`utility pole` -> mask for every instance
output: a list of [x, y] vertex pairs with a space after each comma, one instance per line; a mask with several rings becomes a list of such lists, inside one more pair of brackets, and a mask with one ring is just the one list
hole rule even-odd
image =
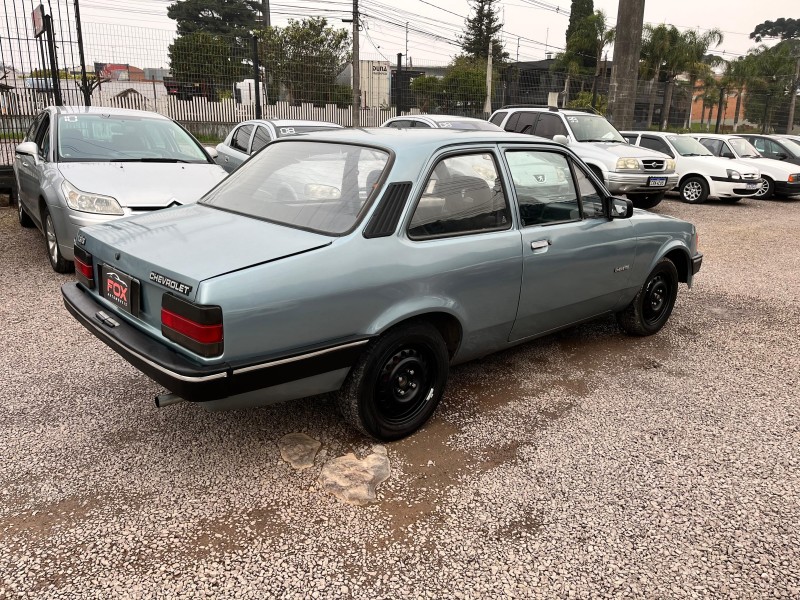
[[359, 15], [358, 0], [353, 0], [353, 18], [353, 47], [352, 68], [353, 72], [352, 76], [353, 90], [352, 123], [352, 127], [360, 127], [360, 80], [359, 43]]
[[262, 0], [262, 4], [263, 24], [266, 28], [271, 26], [270, 13], [270, 9], [269, 0]]
[[609, 119], [618, 130], [632, 129], [637, 88], [639, 62], [641, 47], [645, 0], [619, 0], [611, 86], [609, 90]]
[[406, 22], [405, 27], [405, 65], [407, 69], [408, 67], [408, 30], [409, 22]]
[[794, 118], [797, 94], [797, 89], [800, 84], [800, 53], [797, 59], [795, 73], [794, 77], [791, 83], [790, 92], [791, 95], [789, 107], [786, 131], [787, 134], [791, 134], [794, 126]]

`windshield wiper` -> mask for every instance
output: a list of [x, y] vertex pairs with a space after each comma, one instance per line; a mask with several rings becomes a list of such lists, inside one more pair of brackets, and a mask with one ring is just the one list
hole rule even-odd
[[161, 158], [146, 157], [142, 158], [129, 158], [111, 159], [110, 162], [133, 162], [166, 163], [189, 163], [190, 161], [174, 158]]
[[627, 144], [628, 142], [623, 141], [615, 139], [584, 139], [578, 141], [587, 142], [594, 142], [615, 143], [625, 143]]

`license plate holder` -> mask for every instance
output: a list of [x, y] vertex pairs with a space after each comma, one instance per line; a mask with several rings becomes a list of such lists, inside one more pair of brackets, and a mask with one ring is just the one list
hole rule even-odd
[[662, 187], [666, 186], [667, 182], [667, 177], [654, 177], [652, 176], [648, 178], [648, 187]]
[[746, 185], [746, 189], [749, 190], [758, 190], [761, 184], [758, 182], [755, 182], [751, 183], [747, 183]]
[[100, 269], [101, 293], [104, 298], [123, 311], [135, 316], [139, 316], [140, 304], [140, 282], [136, 279], [124, 272], [109, 265], [103, 264]]

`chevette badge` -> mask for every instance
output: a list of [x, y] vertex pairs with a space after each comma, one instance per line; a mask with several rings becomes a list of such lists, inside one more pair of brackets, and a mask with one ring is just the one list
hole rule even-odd
[[158, 273], [150, 272], [149, 279], [154, 282], [177, 292], [187, 295], [191, 292], [192, 286], [186, 284], [175, 280], [173, 280]]

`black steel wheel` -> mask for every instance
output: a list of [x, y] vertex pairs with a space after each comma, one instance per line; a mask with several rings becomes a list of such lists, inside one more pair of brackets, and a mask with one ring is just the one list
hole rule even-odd
[[616, 315], [618, 323], [622, 330], [631, 335], [643, 336], [655, 334], [664, 326], [672, 312], [677, 295], [678, 283], [678, 275], [676, 267], [671, 260], [665, 258], [658, 262], [633, 300], [630, 305]]
[[411, 434], [424, 424], [434, 411], [443, 393], [447, 381], [449, 358], [444, 341], [436, 328], [426, 321], [414, 321], [391, 329], [371, 344], [351, 371], [337, 398], [339, 408], [346, 420], [357, 429], [374, 438], [384, 441], [396, 440]]

